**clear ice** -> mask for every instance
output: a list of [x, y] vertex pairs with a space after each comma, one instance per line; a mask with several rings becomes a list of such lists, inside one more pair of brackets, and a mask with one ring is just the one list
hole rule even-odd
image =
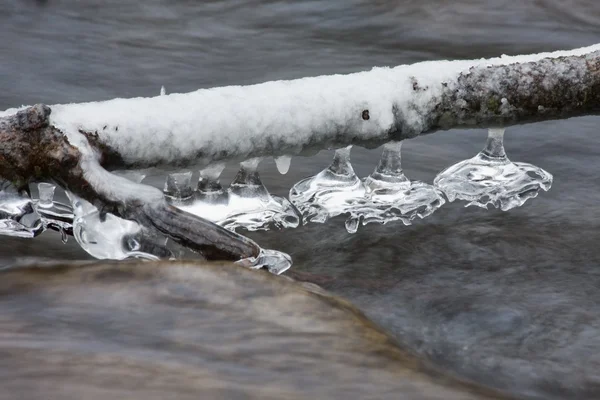
[[287, 199], [270, 194], [262, 182], [257, 170], [260, 159], [254, 158], [241, 163], [239, 171], [227, 190], [223, 189], [218, 179], [224, 167], [224, 164], [217, 164], [201, 171], [197, 189], [186, 198], [188, 191], [187, 179], [178, 179], [182, 186], [178, 191], [180, 195], [179, 199], [168, 198], [170, 202], [185, 211], [209, 220], [226, 228], [232, 230], [239, 228], [244, 228], [250, 231], [267, 230], [273, 226], [277, 228], [293, 228], [298, 226], [299, 218], [293, 207]]
[[275, 157], [274, 161], [279, 172], [283, 175], [287, 174], [289, 170], [291, 162], [291, 156], [287, 156], [285, 155], [283, 156]]
[[73, 209], [70, 205], [55, 201], [54, 202], [55, 185], [48, 183], [38, 183], [38, 199], [35, 203], [35, 209], [41, 217], [46, 228], [52, 229], [61, 233], [63, 241], [66, 242], [68, 235], [73, 235], [73, 224], [74, 216]]
[[[67, 191], [68, 196], [72, 203], [74, 216], [73, 223], [73, 235], [80, 246], [93, 257], [100, 259], [122, 260], [130, 257], [157, 260], [170, 254], [166, 248], [154, 245], [159, 239], [154, 238], [134, 221], [126, 220], [109, 213], [102, 214], [99, 209], [87, 201]], [[135, 178], [140, 182], [144, 176], [140, 175]], [[152, 249], [150, 253], [143, 250]]]
[[44, 231], [44, 225], [40, 216], [35, 210], [33, 201], [24, 193], [19, 193], [12, 183], [5, 181], [0, 181], [0, 234], [9, 236], [25, 238], [31, 238], [36, 236]]
[[268, 230], [271, 225], [280, 228], [294, 228], [299, 225], [300, 219], [290, 202], [285, 198], [270, 194], [262, 182], [257, 169], [260, 159], [254, 158], [240, 163], [240, 169], [228, 189], [228, 203], [229, 213], [227, 217], [217, 223], [231, 230], [241, 227], [251, 231], [260, 230]]
[[442, 171], [434, 180], [434, 184], [443, 191], [451, 202], [457, 199], [470, 202], [465, 206], [475, 205], [484, 208], [491, 205], [504, 211], [523, 205], [527, 199], [536, 197], [541, 190], [548, 191], [551, 187], [553, 178], [551, 174], [536, 166], [527, 163], [511, 162], [506, 156], [503, 143], [504, 129], [489, 129], [487, 141], [485, 148], [473, 158], [458, 163]]
[[350, 163], [350, 153], [352, 145], [348, 147], [336, 150], [331, 165], [315, 176], [304, 179], [293, 186], [289, 194], [290, 200], [302, 215], [304, 223], [311, 222], [323, 223], [329, 219], [341, 214], [349, 212], [353, 207], [354, 202], [365, 197], [366, 189], [363, 183], [356, 175]]
[[418, 181], [411, 181], [404, 174], [401, 167], [401, 142], [391, 142], [384, 145], [380, 161], [374, 172], [363, 181], [366, 189], [365, 197], [350, 201], [350, 216], [346, 221], [346, 229], [351, 233], [356, 232], [360, 223], [364, 225], [375, 222], [383, 224], [398, 220], [409, 226], [416, 217], [424, 218], [430, 215], [445, 203], [442, 192], [431, 185]]
[[244, 259], [238, 261], [235, 263], [252, 269], [258, 269], [265, 268], [272, 274], [278, 275], [288, 270], [292, 264], [292, 258], [286, 253], [274, 250], [266, 249], [261, 249], [258, 256]]
[[200, 171], [200, 176], [196, 190], [189, 201], [181, 200], [172, 203], [185, 211], [204, 218], [216, 223], [226, 218], [229, 212], [228, 205], [228, 196], [219, 181], [219, 176], [225, 167], [225, 163], [218, 163]]
[[184, 172], [172, 173], [168, 175], [165, 184], [163, 191], [167, 199], [178, 201], [183, 201], [192, 198], [193, 194], [193, 190], [191, 186], [192, 172], [190, 171], [186, 171]]

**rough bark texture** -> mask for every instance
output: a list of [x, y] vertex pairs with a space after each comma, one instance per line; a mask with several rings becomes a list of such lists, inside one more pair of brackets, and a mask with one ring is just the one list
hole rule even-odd
[[[424, 133], [434, 132], [441, 129], [503, 126], [588, 115], [600, 115], [600, 51], [583, 56], [565, 57], [543, 59], [537, 62], [489, 67], [484, 69], [474, 68], [460, 75], [457, 87], [447, 91], [432, 111], [427, 128]], [[552, 71], [562, 71], [558, 75]]]

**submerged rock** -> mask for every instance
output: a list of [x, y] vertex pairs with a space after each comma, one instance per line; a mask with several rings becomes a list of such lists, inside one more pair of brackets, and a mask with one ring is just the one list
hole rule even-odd
[[328, 294], [314, 285], [298, 283], [289, 279], [230, 265], [183, 262], [131, 263], [94, 263], [83, 264], [40, 265], [3, 270], [0, 282], [0, 387], [0, 398], [125, 399], [211, 399], [215, 398], [242, 399], [481, 399], [502, 398], [494, 392], [454, 378], [404, 349], [348, 302]]

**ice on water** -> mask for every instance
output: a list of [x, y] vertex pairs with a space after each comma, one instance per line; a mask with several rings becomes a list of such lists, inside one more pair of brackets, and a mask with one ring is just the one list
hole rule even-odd
[[73, 209], [71, 205], [55, 201], [54, 196], [56, 185], [49, 183], [43, 182], [38, 184], [38, 200], [34, 202], [36, 210], [41, 217], [46, 228], [52, 229], [61, 233], [63, 242], [66, 242], [68, 235], [73, 235], [73, 222], [74, 218]]
[[[202, 170], [196, 188], [192, 187], [192, 171], [185, 171], [168, 174], [163, 191], [165, 198], [176, 207], [214, 222], [228, 229], [267, 230], [271, 228], [286, 228], [298, 226], [300, 221], [322, 223], [338, 215], [346, 215], [346, 230], [353, 234], [361, 225], [399, 221], [408, 226], [416, 217], [423, 218], [431, 214], [445, 203], [444, 193], [450, 202], [458, 199], [486, 209], [489, 204], [505, 211], [523, 205], [526, 200], [537, 196], [540, 190], [550, 190], [553, 175], [531, 164], [509, 161], [503, 146], [504, 129], [490, 129], [485, 148], [474, 157], [451, 166], [436, 176], [433, 185], [411, 180], [404, 175], [401, 164], [401, 142], [390, 142], [385, 145], [378, 165], [368, 177], [361, 179], [357, 176], [350, 162], [351, 146], [336, 150], [331, 164], [317, 175], [304, 179], [292, 187], [289, 194], [290, 200], [270, 194], [261, 180], [258, 171], [260, 157], [241, 162], [238, 173], [226, 190], [218, 180], [225, 167], [225, 163], [215, 163]], [[174, 254], [167, 245], [166, 237], [141, 226], [137, 223], [100, 210], [90, 203], [68, 192], [72, 205], [54, 201], [55, 184], [38, 183], [39, 198], [32, 201], [26, 193], [19, 193], [13, 185], [7, 182], [0, 182], [0, 234], [22, 237], [34, 237], [47, 228], [60, 231], [63, 235], [72, 234], [83, 249], [96, 258], [117, 260], [133, 257], [149, 259], [172, 258]], [[240, 260], [236, 263], [254, 269], [265, 268], [278, 275], [291, 267], [292, 261], [289, 255], [275, 250], [261, 249], [259, 256]], [[144, 175], [136, 171], [126, 171], [116, 174], [138, 184], [144, 179]], [[282, 156], [275, 159], [278, 170], [284, 174], [289, 170], [291, 157]]]
[[292, 264], [292, 258], [286, 253], [269, 249], [261, 249], [258, 256], [240, 260], [235, 263], [253, 269], [259, 269], [264, 268], [273, 274], [278, 275], [288, 270]]
[[[259, 230], [267, 230], [272, 227], [281, 228], [292, 228], [298, 226], [299, 218], [293, 207], [287, 199], [270, 194], [262, 182], [257, 169], [260, 159], [254, 158], [241, 163], [238, 173], [226, 191], [222, 187], [218, 180], [219, 175], [223, 169], [223, 165], [209, 168], [200, 172], [200, 178], [197, 189], [187, 197], [181, 197], [177, 199], [171, 199], [172, 204], [186, 211], [209, 220], [231, 230], [242, 228], [252, 231]], [[177, 192], [187, 195], [191, 190], [191, 185], [189, 181], [180, 179], [178, 184], [182, 185]]]
[[[169, 253], [167, 249], [160, 246], [149, 246], [144, 242], [148, 240], [148, 235], [137, 222], [124, 219], [109, 213], [104, 213], [92, 204], [67, 191], [68, 198], [72, 201], [74, 217], [73, 222], [73, 235], [80, 246], [93, 257], [100, 259], [106, 259], [121, 260], [131, 257], [156, 260]], [[124, 177], [139, 183], [145, 175], [129, 174]], [[143, 251], [148, 248], [155, 250], [159, 255]]]
[[251, 230], [267, 230], [272, 225], [278, 228], [296, 228], [300, 223], [299, 217], [288, 200], [279, 196], [271, 195], [262, 182], [257, 169], [260, 159], [256, 158], [241, 163], [239, 171], [228, 189], [230, 214], [223, 220], [218, 223], [231, 230], [241, 227]]
[[434, 180], [434, 184], [443, 191], [451, 202], [457, 199], [470, 202], [465, 206], [478, 206], [484, 208], [491, 205], [504, 211], [521, 206], [529, 199], [536, 197], [541, 190], [548, 191], [552, 184], [553, 178], [551, 174], [541, 168], [527, 163], [517, 162], [511, 162], [506, 155], [503, 143], [504, 129], [489, 129], [488, 138], [485, 148], [473, 158], [458, 163], [441, 172]]
[[292, 157], [284, 155], [284, 156], [275, 157], [274, 161], [279, 172], [284, 175], [289, 171], [290, 166]]
[[390, 142], [384, 146], [382, 156], [379, 163], [374, 172], [363, 181], [366, 189], [365, 197], [351, 202], [350, 215], [346, 222], [346, 227], [349, 232], [356, 232], [360, 223], [364, 225], [371, 223], [385, 224], [389, 222], [400, 220], [406, 225], [410, 225], [416, 217], [424, 218], [430, 215], [445, 203], [442, 192], [431, 185], [418, 181], [411, 181], [404, 175], [401, 165], [401, 142]]
[[[195, 215], [200, 216], [213, 222], [217, 222], [226, 218], [229, 212], [228, 203], [228, 194], [223, 188], [219, 181], [219, 177], [225, 166], [222, 162], [211, 166], [208, 168], [200, 171], [200, 176], [196, 190], [189, 199], [171, 199], [171, 203], [185, 211]], [[191, 190], [191, 180], [188, 184]], [[186, 188], [179, 191], [186, 191]]]
[[363, 183], [356, 175], [350, 161], [351, 146], [343, 148], [336, 150], [331, 165], [315, 176], [304, 179], [292, 187], [289, 194], [290, 200], [302, 215], [304, 223], [311, 222], [323, 223], [329, 219], [348, 212], [353, 207], [352, 202], [365, 197], [366, 189]]
[[10, 236], [26, 238], [32, 238], [43, 232], [44, 226], [41, 217], [35, 210], [33, 202], [26, 194], [20, 193], [9, 181], [0, 181], [0, 234]]
[[375, 171], [368, 177], [362, 180], [357, 177], [350, 163], [350, 147], [336, 150], [332, 164], [316, 176], [300, 181], [290, 190], [290, 199], [303, 215], [305, 222], [324, 222], [328, 219], [341, 214], [349, 214], [345, 224], [348, 233], [355, 233], [359, 226], [374, 222], [384, 224], [393, 221], [400, 220], [407, 225], [416, 217], [425, 218], [445, 203], [442, 193], [432, 186], [421, 182], [411, 181], [402, 173], [400, 152], [401, 142], [390, 142], [384, 146], [382, 157]]

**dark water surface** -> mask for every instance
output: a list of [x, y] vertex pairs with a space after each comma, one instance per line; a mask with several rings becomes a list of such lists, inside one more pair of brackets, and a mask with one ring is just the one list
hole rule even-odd
[[[463, 377], [527, 398], [600, 398], [600, 158], [600, 117], [590, 117], [515, 127], [507, 130], [505, 144], [510, 159], [536, 164], [555, 175], [552, 190], [510, 212], [464, 208], [459, 204], [446, 205], [432, 216], [409, 227], [398, 224], [362, 227], [357, 234], [347, 235], [341, 219], [285, 231], [249, 234], [263, 246], [291, 253], [295, 263], [288, 275], [315, 283], [350, 300], [399, 341], [437, 365]], [[347, 72], [433, 59], [471, 58], [575, 48], [600, 42], [600, 4], [596, 0], [480, 1], [463, 0], [453, 1], [334, 0], [322, 1], [145, 1], [3, 0], [0, 15], [0, 109], [39, 102], [54, 103], [156, 95], [164, 84], [169, 92], [184, 92], [206, 87]], [[403, 145], [403, 163], [407, 176], [429, 182], [445, 167], [476, 154], [483, 146], [486, 132], [455, 130], [412, 139]], [[31, 241], [0, 238], [0, 255], [5, 264], [22, 257], [89, 258], [73, 241], [63, 246], [57, 236], [48, 233]], [[285, 195], [295, 182], [319, 171], [330, 162], [331, 151], [309, 158], [294, 158], [288, 175], [278, 175], [272, 160], [261, 163], [261, 173], [266, 186], [275, 194]], [[380, 151], [356, 148], [351, 156], [358, 175], [368, 175], [378, 162]], [[234, 175], [237, 166], [231, 165], [223, 176], [224, 184]], [[158, 170], [149, 181], [159, 185], [165, 174]]]

